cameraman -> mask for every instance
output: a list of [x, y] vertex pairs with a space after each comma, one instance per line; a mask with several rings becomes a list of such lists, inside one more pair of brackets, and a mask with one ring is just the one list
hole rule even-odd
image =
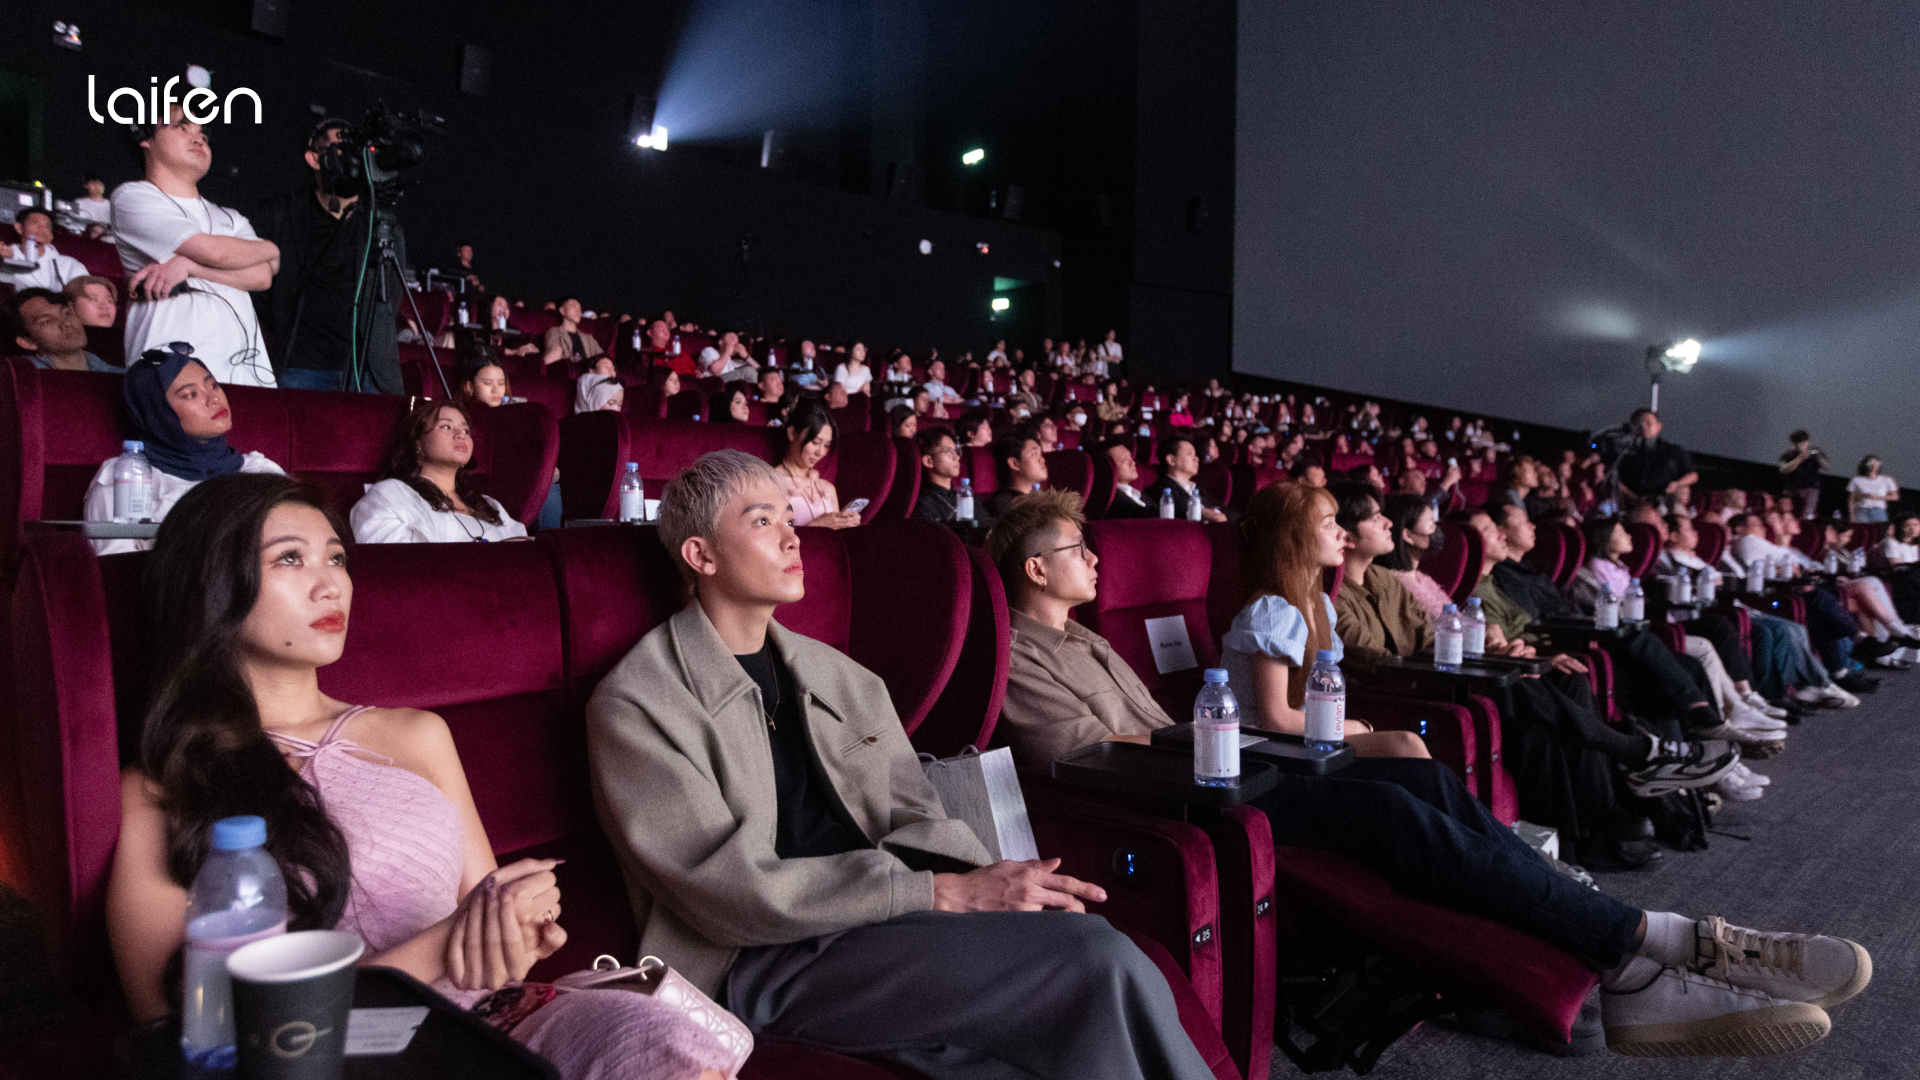
[[[373, 251], [369, 262], [364, 180], [353, 180], [334, 147], [350, 132], [347, 121], [327, 118], [315, 126], [306, 139], [304, 157], [312, 181], [262, 204], [254, 217], [259, 234], [280, 246], [281, 267], [259, 307], [262, 325], [274, 334], [276, 365], [281, 386], [301, 389], [366, 391], [400, 395], [404, 390], [398, 365], [397, 310], [404, 301], [406, 282]], [[363, 342], [360, 384], [353, 385], [350, 357]], [[405, 238], [396, 220], [393, 227], [396, 252], [405, 266]], [[357, 324], [354, 309], [356, 286], [362, 291]], [[381, 299], [381, 276], [386, 278], [386, 300]]]
[[1661, 438], [1663, 426], [1656, 412], [1648, 408], [1639, 408], [1633, 413], [1629, 423], [1640, 435], [1618, 462], [1618, 477], [1622, 487], [1643, 499], [1667, 508], [1679, 492], [1692, 486], [1699, 478], [1687, 451], [1679, 445]]

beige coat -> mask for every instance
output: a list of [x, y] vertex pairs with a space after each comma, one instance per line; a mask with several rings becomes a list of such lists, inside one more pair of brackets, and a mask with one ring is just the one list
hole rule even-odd
[[882, 680], [831, 647], [772, 625], [769, 631], [799, 690], [816, 755], [832, 788], [875, 848], [832, 856], [783, 860], [774, 855], [777, 807], [767, 719], [758, 690], [695, 601], [644, 637], [598, 686], [586, 710], [595, 807], [620, 861], [641, 936], [640, 954], [659, 956], [713, 997], [741, 948], [794, 942], [933, 907], [933, 873], [910, 869], [895, 852], [925, 852], [978, 867], [990, 857], [965, 823], [948, 818], [902, 729]]
[[1115, 655], [1106, 639], [1070, 620], [1063, 632], [1017, 611], [1011, 613], [1010, 667], [1002, 714], [994, 732], [993, 744], [1010, 748], [1018, 765], [1049, 770], [1056, 757], [1117, 735], [1142, 736], [1173, 723], [1124, 659]]

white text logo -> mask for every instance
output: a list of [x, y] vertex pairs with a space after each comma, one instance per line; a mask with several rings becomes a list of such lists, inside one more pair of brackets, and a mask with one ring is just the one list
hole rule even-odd
[[[198, 86], [190, 88], [183, 97], [175, 98], [175, 86], [181, 81], [178, 76], [170, 77], [162, 87], [157, 77], [150, 77], [150, 86], [145, 95], [133, 87], [119, 87], [107, 96], [104, 118], [97, 106], [95, 75], [88, 75], [88, 108], [91, 118], [97, 123], [104, 123], [109, 119], [119, 124], [136, 125], [163, 124], [177, 104], [188, 121], [204, 125], [218, 120], [231, 124], [235, 98], [250, 98], [254, 107], [254, 124], [263, 123], [263, 105], [257, 93], [247, 87], [236, 87], [228, 92], [223, 105], [217, 94], [209, 88]], [[133, 116], [122, 115], [118, 110], [122, 97], [133, 99]], [[195, 112], [196, 102], [205, 102], [207, 110], [203, 116]]]

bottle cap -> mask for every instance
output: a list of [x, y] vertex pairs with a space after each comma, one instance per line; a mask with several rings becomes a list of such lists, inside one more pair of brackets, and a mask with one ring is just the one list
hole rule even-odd
[[1457, 613], [1458, 610], [1457, 605], [1451, 603], [1443, 605], [1443, 613]]
[[632, 462], [630, 461], [625, 463], [625, 471], [629, 473], [636, 473], [638, 467], [637, 462]]
[[1467, 603], [1469, 608], [1476, 608], [1482, 606], [1482, 599], [1478, 597], [1470, 597]]
[[1640, 578], [1636, 577], [1632, 577], [1630, 580], [1630, 585], [1636, 585], [1640, 583]]
[[211, 845], [215, 850], [232, 851], [263, 846], [267, 838], [266, 824], [263, 817], [249, 815], [222, 818], [211, 827]]
[[1203, 680], [1206, 685], [1223, 685], [1229, 683], [1229, 674], [1226, 669], [1214, 668], [1205, 670]]
[[1316, 663], [1327, 663], [1331, 664], [1336, 662], [1332, 649], [1321, 649], [1316, 651]]
[[137, 440], [130, 440], [122, 442], [123, 451], [129, 451], [140, 452], [144, 450], [144, 445], [143, 441]]

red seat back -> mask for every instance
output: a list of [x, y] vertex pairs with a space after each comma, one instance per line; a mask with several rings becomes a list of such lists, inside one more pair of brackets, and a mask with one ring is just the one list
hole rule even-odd
[[[1109, 640], [1117, 655], [1126, 661], [1169, 714], [1177, 718], [1189, 710], [1204, 668], [1218, 666], [1219, 652], [1209, 618], [1209, 587], [1213, 574], [1213, 543], [1202, 523], [1153, 519], [1088, 522], [1087, 540], [1101, 560], [1097, 598], [1075, 610], [1080, 623]], [[1182, 618], [1198, 665], [1180, 670], [1160, 672], [1149, 639], [1145, 620], [1168, 617]]]
[[1557, 579], [1568, 552], [1567, 530], [1555, 522], [1543, 521], [1536, 524], [1536, 544], [1524, 560], [1536, 570], [1551, 579]]
[[[1055, 489], [1073, 492], [1081, 496], [1083, 503], [1090, 500], [1094, 482], [1093, 459], [1087, 452], [1075, 449], [1063, 449], [1049, 452], [1044, 455], [1048, 470], [1048, 486]], [[1108, 502], [1112, 498], [1109, 491]]]
[[1483, 557], [1481, 537], [1473, 528], [1454, 522], [1442, 522], [1435, 536], [1436, 543], [1421, 558], [1419, 568], [1435, 580], [1456, 604], [1463, 604], [1477, 584]]
[[1696, 522], [1695, 527], [1698, 537], [1695, 554], [1710, 565], [1717, 565], [1729, 545], [1728, 531], [1725, 526], [1710, 522]]
[[1640, 578], [1647, 576], [1651, 571], [1663, 548], [1658, 530], [1646, 523], [1628, 523], [1626, 527], [1634, 546], [1623, 560], [1630, 577]]

